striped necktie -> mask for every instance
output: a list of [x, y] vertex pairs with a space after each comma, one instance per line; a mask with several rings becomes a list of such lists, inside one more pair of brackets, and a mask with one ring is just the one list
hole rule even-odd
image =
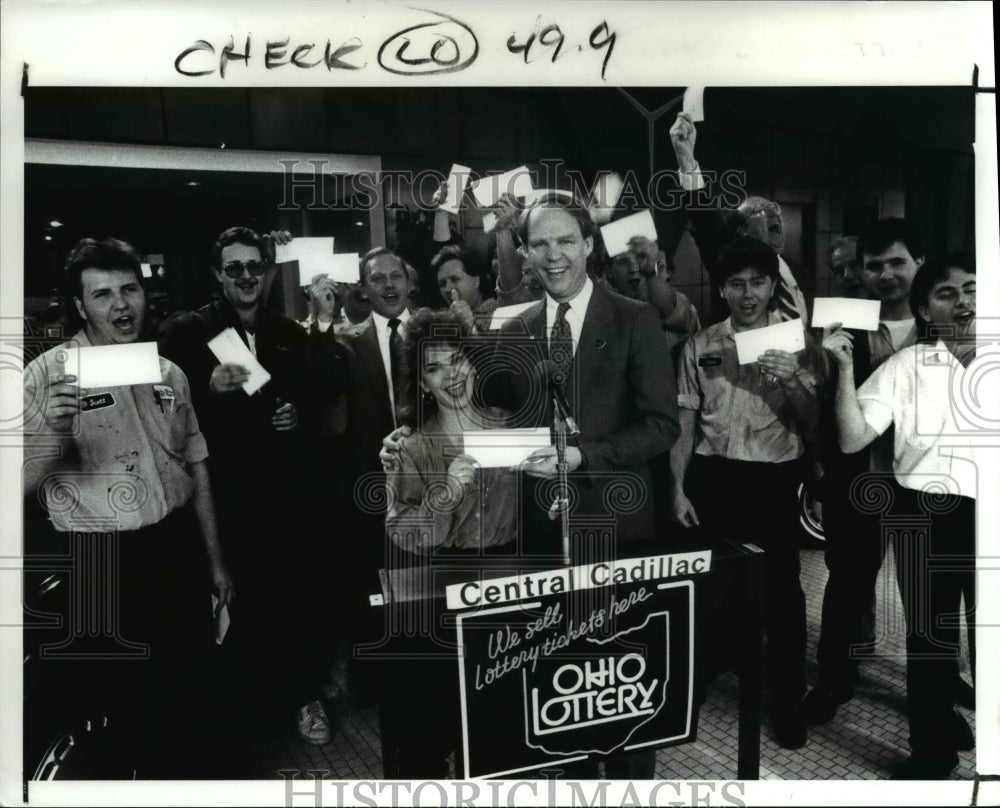
[[570, 307], [568, 301], [558, 304], [556, 318], [551, 331], [549, 346], [549, 358], [558, 367], [553, 379], [561, 388], [565, 390], [573, 360], [573, 347], [571, 327], [566, 319], [566, 313]]

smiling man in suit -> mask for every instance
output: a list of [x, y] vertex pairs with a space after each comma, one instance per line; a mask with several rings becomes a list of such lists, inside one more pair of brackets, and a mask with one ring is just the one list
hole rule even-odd
[[[396, 566], [388, 554], [394, 545], [385, 539], [385, 476], [378, 456], [383, 437], [392, 432], [396, 424], [395, 410], [399, 392], [403, 326], [411, 316], [408, 307], [414, 284], [402, 259], [384, 247], [375, 247], [362, 257], [360, 267], [360, 292], [371, 307], [371, 316], [363, 322], [344, 330], [341, 335], [347, 368], [347, 435], [352, 449], [346, 474], [349, 494], [353, 499], [346, 517], [350, 535], [358, 537], [341, 556], [342, 566], [337, 577], [345, 610], [344, 621], [352, 647], [372, 643], [381, 636], [381, 630], [368, 603], [368, 595], [378, 590], [378, 569]], [[352, 651], [348, 670], [355, 699], [368, 704], [374, 697], [379, 665], [364, 664]]]
[[[578, 493], [572, 518], [615, 517], [614, 547], [570, 546], [572, 563], [595, 563], [594, 553], [618, 555], [622, 542], [654, 538], [654, 492], [648, 460], [670, 448], [679, 434], [675, 373], [656, 311], [648, 303], [627, 299], [593, 283], [585, 268], [592, 249], [595, 226], [585, 206], [559, 194], [543, 195], [521, 215], [520, 236], [529, 266], [546, 291], [544, 298], [501, 330], [496, 357], [499, 366], [513, 367], [519, 351], [530, 364], [548, 359], [553, 367], [551, 385], [560, 385], [581, 434], [566, 450], [570, 486]], [[531, 372], [507, 373], [508, 408], [533, 427], [552, 424], [552, 395], [542, 395], [544, 382]], [[645, 779], [654, 777], [655, 752], [647, 750], [614, 754], [604, 760], [608, 779]], [[522, 467], [530, 477], [554, 479], [557, 475], [555, 447], [536, 450]], [[610, 487], [626, 483], [634, 500], [621, 512], [609, 514]], [[572, 767], [571, 776], [596, 776], [596, 762]], [[525, 520], [530, 523], [540, 508], [525, 509]], [[524, 534], [537, 534], [535, 529], [526, 526]]]
[[[520, 215], [519, 232], [526, 263], [544, 289], [546, 295], [519, 317], [506, 322], [496, 340], [484, 393], [488, 400], [512, 413], [512, 426], [541, 427], [553, 425], [552, 388], [559, 386], [581, 434], [566, 447], [569, 483], [574, 492], [571, 524], [587, 523], [589, 517], [614, 522], [614, 545], [571, 545], [571, 564], [592, 563], [620, 556], [620, 543], [654, 538], [654, 493], [649, 459], [669, 450], [679, 434], [676, 377], [657, 311], [647, 303], [626, 298], [594, 283], [587, 273], [587, 259], [594, 247], [595, 225], [583, 204], [558, 192], [542, 195]], [[536, 451], [521, 465], [530, 481], [522, 495], [521, 547], [532, 555], [550, 555], [563, 561], [540, 493], [547, 493], [546, 482], [558, 477], [556, 448], [548, 447]], [[649, 779], [654, 776], [655, 750], [613, 754], [604, 759], [608, 779]], [[381, 459], [388, 468], [396, 463], [400, 437], [409, 431], [404, 425], [385, 438]], [[563, 777], [589, 779], [598, 777], [596, 761], [562, 765]], [[624, 499], [615, 496], [624, 484], [629, 490]]]
[[[618, 540], [645, 539], [654, 536], [652, 489], [647, 460], [671, 447], [679, 432], [676, 398], [676, 378], [656, 312], [649, 304], [624, 298], [594, 284], [586, 272], [587, 257], [593, 249], [594, 225], [585, 206], [553, 193], [543, 197], [525, 211], [520, 222], [520, 235], [528, 264], [544, 288], [546, 296], [517, 320], [507, 324], [501, 334], [501, 357], [504, 338], [527, 332], [539, 359], [549, 359], [559, 368], [552, 383], [561, 385], [580, 431], [579, 440], [567, 448], [568, 471], [581, 481], [580, 514], [605, 513], [603, 489], [627, 471], [640, 480], [644, 504], [631, 513], [617, 515]], [[523, 373], [509, 375], [512, 409], [536, 421], [535, 426], [551, 424], [548, 397], [543, 397], [544, 407], [525, 407], [537, 398], [538, 377]], [[552, 447], [535, 451], [524, 468], [530, 476], [556, 477], [556, 451]]]
[[398, 351], [402, 338], [402, 327], [409, 318], [408, 305], [413, 283], [402, 260], [383, 246], [369, 251], [362, 259], [360, 270], [362, 292], [371, 306], [372, 314], [365, 322], [344, 331], [343, 340], [349, 349], [348, 362], [349, 388], [348, 400], [350, 429], [354, 438], [356, 470], [358, 476], [381, 470], [378, 455], [382, 439], [395, 428], [395, 417]]

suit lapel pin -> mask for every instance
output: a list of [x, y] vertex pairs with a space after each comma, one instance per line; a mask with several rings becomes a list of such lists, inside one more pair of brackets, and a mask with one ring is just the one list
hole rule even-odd
[[596, 346], [597, 350], [601, 350], [605, 348], [608, 343], [602, 339], [598, 339], [596, 342]]

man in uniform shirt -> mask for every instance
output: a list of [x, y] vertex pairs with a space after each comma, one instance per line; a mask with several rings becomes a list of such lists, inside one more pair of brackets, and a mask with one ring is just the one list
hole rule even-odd
[[764, 626], [767, 639], [767, 674], [775, 739], [784, 748], [799, 748], [806, 743], [806, 731], [799, 707], [805, 688], [804, 668], [806, 644], [805, 601], [799, 578], [798, 486], [803, 480], [804, 441], [819, 419], [816, 368], [818, 353], [807, 341], [807, 348], [795, 354], [770, 348], [753, 363], [740, 364], [734, 335], [776, 323], [770, 307], [779, 279], [777, 256], [768, 245], [752, 237], [739, 237], [722, 249], [713, 279], [731, 311], [729, 319], [698, 332], [686, 343], [678, 375], [681, 435], [672, 452], [674, 518], [685, 527], [701, 526], [711, 541], [724, 537], [745, 537], [765, 549]]
[[218, 610], [229, 603], [233, 589], [219, 544], [206, 460], [208, 452], [196, 418], [185, 374], [169, 360], [159, 358], [160, 382], [125, 386], [79, 388], [76, 367], [66, 365], [68, 346], [123, 346], [138, 341], [147, 309], [139, 261], [130, 245], [114, 239], [84, 239], [70, 252], [65, 269], [68, 295], [81, 328], [68, 343], [34, 360], [25, 370], [25, 487], [28, 492], [40, 491], [55, 529], [61, 532], [94, 531], [94, 524], [117, 534], [118, 590], [102, 594], [107, 599], [117, 597], [118, 639], [125, 644], [148, 643], [148, 654], [142, 661], [110, 658], [94, 678], [96, 702], [110, 707], [112, 730], [123, 721], [127, 734], [122, 750], [135, 757], [137, 777], [204, 777], [209, 758], [211, 683], [216, 679], [207, 665], [212, 639], [210, 591], [218, 598]]

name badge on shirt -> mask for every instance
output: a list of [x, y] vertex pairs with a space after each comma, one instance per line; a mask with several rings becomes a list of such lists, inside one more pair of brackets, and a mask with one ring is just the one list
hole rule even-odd
[[160, 385], [153, 385], [154, 396], [162, 412], [168, 407], [172, 415], [174, 409], [174, 404], [175, 398], [172, 386], [159, 384]]
[[706, 355], [698, 358], [698, 367], [717, 367], [723, 365], [723, 357], [720, 355]]
[[80, 406], [81, 412], [87, 412], [93, 410], [115, 406], [116, 402], [112, 392], [103, 392], [80, 397]]

